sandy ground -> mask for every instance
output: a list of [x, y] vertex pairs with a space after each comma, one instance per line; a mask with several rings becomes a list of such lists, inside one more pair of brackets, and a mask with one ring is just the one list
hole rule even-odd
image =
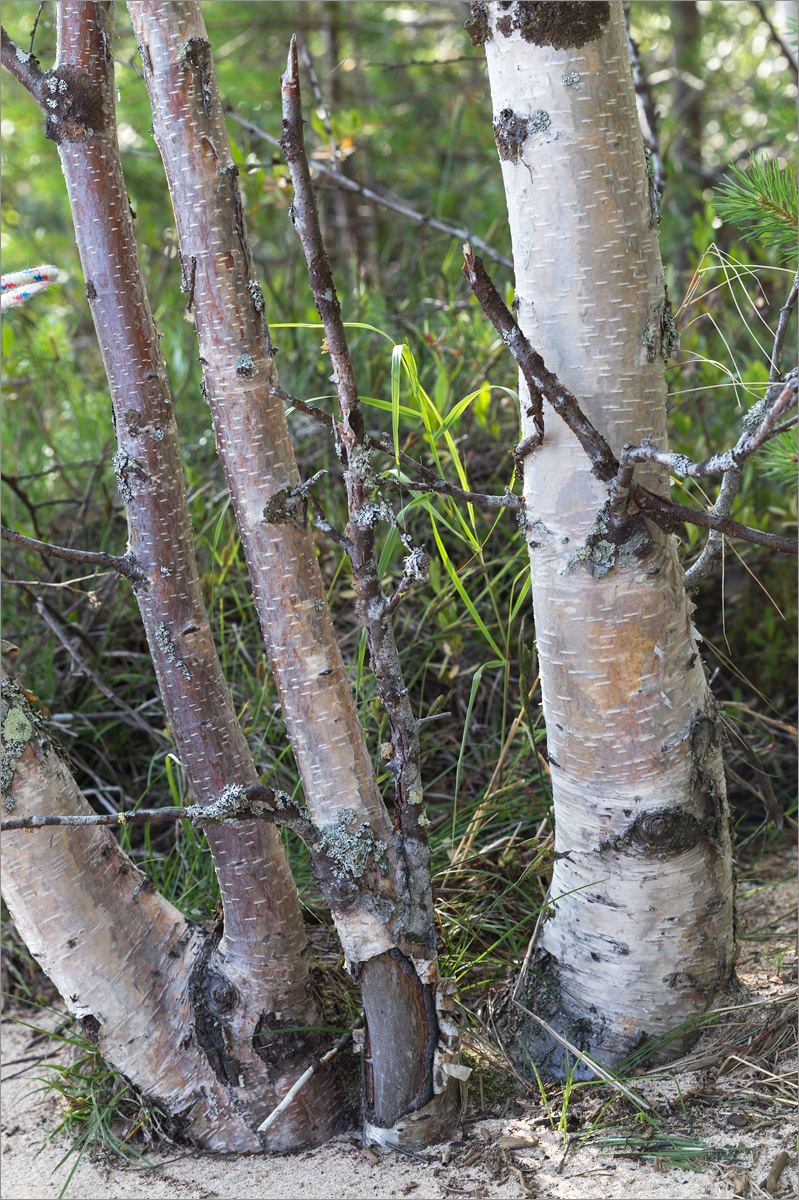
[[[417, 1157], [363, 1150], [354, 1132], [318, 1149], [278, 1158], [263, 1156], [215, 1156], [174, 1147], [147, 1152], [148, 1165], [125, 1166], [111, 1156], [83, 1157], [65, 1193], [76, 1200], [139, 1200], [144, 1196], [168, 1200], [350, 1198], [538, 1197], [603, 1198], [694, 1198], [797, 1195], [795, 1038], [767, 1060], [720, 1063], [667, 1078], [633, 1080], [636, 1090], [667, 1114], [670, 1133], [698, 1138], [708, 1147], [733, 1152], [726, 1160], [703, 1162], [696, 1171], [662, 1162], [610, 1156], [606, 1150], [584, 1143], [581, 1127], [611, 1094], [589, 1089], [570, 1105], [569, 1134], [552, 1128], [535, 1092], [508, 1104], [504, 1119], [482, 1114], [472, 1087], [470, 1104], [456, 1138]], [[59, 1196], [73, 1160], [59, 1166], [70, 1145], [61, 1134], [47, 1140], [65, 1104], [55, 1092], [41, 1090], [47, 1064], [19, 1061], [46, 1053], [48, 1063], [66, 1062], [65, 1051], [49, 1040], [30, 1045], [32, 1034], [19, 1020], [45, 1024], [34, 1010], [11, 1009], [3, 1015], [2, 1164], [0, 1195], [7, 1200], [48, 1200]], [[784, 882], [791, 866], [783, 855], [779, 863], [739, 887], [745, 928], [756, 931], [768, 923], [766, 939], [743, 941], [738, 973], [750, 999], [762, 999], [765, 1007], [746, 1013], [747, 1022], [772, 1023], [789, 1011], [769, 1004], [795, 986], [796, 950], [790, 948], [795, 909], [795, 886]], [[767, 1173], [781, 1151], [789, 1152], [788, 1162], [773, 1193], [764, 1190]], [[626, 1130], [637, 1130], [625, 1101], [614, 1106]], [[563, 1098], [554, 1091], [549, 1102], [558, 1120]], [[527, 1145], [508, 1146], [509, 1136]]]

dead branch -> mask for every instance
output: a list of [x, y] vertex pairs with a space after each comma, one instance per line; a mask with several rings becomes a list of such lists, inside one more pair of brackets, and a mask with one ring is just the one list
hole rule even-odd
[[769, 378], [769, 383], [776, 383], [782, 379], [781, 364], [782, 354], [789, 321], [796, 305], [799, 288], [799, 274], [794, 279], [791, 290], [785, 304], [780, 310], [780, 314], [772, 351]]
[[15, 44], [4, 28], [0, 26], [0, 55], [2, 63], [10, 72], [30, 93], [41, 107], [44, 100], [44, 94], [46, 75], [41, 69], [38, 60], [31, 52], [23, 50]]
[[[499, 332], [518, 364], [532, 394], [536, 390], [551, 404], [572, 430], [593, 464], [593, 474], [610, 484], [610, 516], [618, 522], [626, 518], [627, 505], [630, 500], [653, 521], [666, 531], [675, 531], [682, 523], [689, 523], [792, 555], [799, 553], [799, 544], [796, 539], [768, 533], [734, 522], [728, 516], [687, 507], [658, 496], [632, 481], [634, 462], [619, 463], [608, 444], [583, 413], [576, 398], [545, 366], [541, 357], [532, 348], [488, 276], [480, 259], [466, 245], [463, 273], [486, 314]], [[780, 388], [778, 395], [784, 412], [796, 390], [795, 381]], [[537, 433], [517, 447], [516, 453], [526, 452], [539, 442]], [[761, 410], [761, 421], [755, 432], [746, 431], [746, 440], [761, 438], [760, 430], [764, 414]]]
[[799, 81], [799, 64], [796, 55], [777, 29], [767, 11], [765, 4], [758, 0], [754, 0], [753, 5], [769, 30], [770, 38], [788, 62], [795, 79]]
[[582, 411], [576, 398], [545, 365], [542, 358], [531, 346], [494, 286], [482, 263], [468, 244], [464, 246], [463, 273], [484, 312], [497, 330], [518, 364], [530, 392], [531, 411], [535, 432], [517, 448], [514, 455], [518, 460], [540, 444], [544, 434], [542, 399], [546, 399], [575, 435], [592, 463], [592, 473], [605, 482], [610, 482], [617, 472], [618, 463], [609, 445]]
[[[789, 321], [796, 305], [799, 288], [799, 276], [795, 276], [790, 292], [785, 304], [781, 309], [771, 354], [769, 382], [776, 386], [766, 394], [766, 403], [782, 394], [777, 387], [781, 379], [781, 366], [782, 354]], [[714, 527], [698, 559], [686, 573], [685, 585], [688, 590], [693, 590], [715, 569], [723, 554], [723, 532]], [[723, 519], [729, 518], [733, 504], [740, 490], [742, 475], [739, 466], [732, 466], [723, 476], [718, 496], [710, 511], [714, 515]], [[762, 411], [762, 402], [758, 403], [744, 416], [742, 433], [738, 446], [747, 441], [753, 421], [750, 413], [757, 419], [758, 408]], [[785, 422], [772, 428], [774, 436], [784, 431], [791, 424]]]
[[55, 545], [31, 538], [7, 527], [0, 525], [0, 538], [34, 551], [46, 557], [54, 557], [78, 563], [84, 563], [109, 568], [124, 576], [134, 583], [144, 582], [144, 578], [132, 555], [117, 556], [104, 552], [81, 551], [77, 549]]
[[[375, 500], [376, 480], [369, 461], [370, 450], [340, 307], [319, 224], [318, 212], [305, 148], [296, 39], [292, 38], [286, 71], [282, 78], [283, 134], [281, 145], [295, 189], [290, 213], [306, 259], [312, 293], [324, 327], [341, 414], [341, 425], [331, 422], [338, 437], [347, 490], [349, 521], [347, 533], [358, 614], [365, 629], [378, 692], [388, 717], [393, 750], [392, 768], [395, 776], [397, 817], [401, 833], [427, 850], [418, 729], [408, 697], [392, 629], [391, 613], [410, 585], [405, 578], [413, 568], [409, 561], [397, 592], [389, 602], [382, 589], [375, 544], [375, 524], [393, 516], [385, 504]], [[422, 565], [415, 558], [417, 579]]]
[[[724, 473], [732, 469], [740, 469], [746, 460], [750, 456], [774, 435], [779, 420], [796, 402], [799, 388], [795, 369], [779, 389], [771, 388], [764, 401], [754, 405], [744, 420], [745, 430], [735, 447], [698, 462], [693, 462], [685, 455], [659, 450], [648, 441], [643, 441], [638, 448], [626, 443], [621, 452], [621, 471], [629, 465], [651, 462], [665, 466], [670, 473], [685, 478], [705, 477]], [[773, 400], [769, 397], [775, 392]]]
[[682, 524], [691, 524], [718, 531], [725, 535], [795, 556], [799, 553], [797, 539], [769, 533], [741, 524], [729, 518], [721, 517], [713, 513], [676, 503], [658, 496], [635, 483], [630, 490], [630, 495], [636, 506], [664, 530], [673, 532]]

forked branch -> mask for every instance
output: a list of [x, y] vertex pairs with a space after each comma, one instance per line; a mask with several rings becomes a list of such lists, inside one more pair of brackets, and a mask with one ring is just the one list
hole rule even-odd
[[[576, 397], [547, 369], [540, 355], [533, 349], [491, 281], [482, 263], [467, 245], [464, 249], [463, 273], [486, 315], [492, 322], [518, 364], [530, 392], [546, 399], [574, 433], [593, 465], [592, 470], [597, 477], [610, 484], [610, 514], [618, 522], [625, 521], [630, 501], [665, 531], [673, 531], [686, 522], [792, 555], [799, 553], [798, 539], [772, 534], [743, 525], [717, 512], [707, 512], [674, 503], [633, 482], [634, 465], [641, 460], [662, 462], [671, 469], [678, 464], [686, 468], [684, 474], [709, 474], [706, 464], [715, 464], [714, 473], [737, 468], [734, 454], [743, 460], [779, 430], [778, 419], [796, 399], [796, 377], [794, 372], [775, 395], [768, 409], [762, 409], [756, 426], [746, 430], [738, 448], [700, 464], [693, 464], [684, 456], [664, 454], [652, 447], [624, 448], [629, 457], [620, 464], [606, 441], [583, 412]], [[537, 432], [517, 448], [516, 455], [526, 454], [541, 442]]]

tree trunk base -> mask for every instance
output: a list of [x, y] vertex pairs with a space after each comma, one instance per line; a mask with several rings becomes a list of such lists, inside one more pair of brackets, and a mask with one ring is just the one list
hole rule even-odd
[[371, 1124], [366, 1118], [363, 1123], [363, 1142], [365, 1146], [375, 1145], [386, 1149], [417, 1150], [451, 1135], [461, 1102], [460, 1081], [451, 1078], [444, 1092], [437, 1095], [425, 1106], [402, 1117], [392, 1127], [383, 1127]]
[[[535, 1014], [574, 1048], [606, 1069], [614, 1070], [633, 1052], [641, 1052], [651, 1041], [651, 1049], [636, 1062], [636, 1067], [664, 1065], [685, 1055], [700, 1038], [704, 1028], [687, 1021], [688, 1028], [675, 1027], [674, 1036], [641, 1032], [625, 1041], [601, 1012], [588, 1012], [581, 1006], [575, 1014], [563, 1000], [564, 990], [558, 979], [557, 963], [547, 952], [540, 952], [531, 964], [515, 1000], [513, 986], [499, 1000], [493, 1015], [493, 1026], [507, 1054], [518, 1071], [527, 1079], [557, 1080], [585, 1081], [598, 1078], [590, 1062], [572, 1052], [530, 1014]], [[696, 1017], [724, 1000], [740, 999], [742, 988], [732, 968], [721, 988], [701, 1006], [697, 1005]]]

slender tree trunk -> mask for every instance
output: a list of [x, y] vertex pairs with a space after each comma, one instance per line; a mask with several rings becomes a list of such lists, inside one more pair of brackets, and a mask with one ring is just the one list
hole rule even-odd
[[[131, 214], [117, 144], [113, 97], [112, 4], [64, 2], [57, 7], [58, 57], [54, 70], [23, 78], [44, 107], [48, 136], [58, 144], [91, 308], [109, 381], [119, 448], [114, 463], [128, 518], [128, 557], [135, 563], [134, 585], [166, 711], [197, 804], [211, 803], [227, 789], [249, 787], [259, 780], [226, 685], [201, 595], [176, 428], [163, 357], [141, 277]], [[329, 1136], [338, 1125], [337, 1089], [329, 1071], [316, 1072], [298, 1101], [266, 1135], [259, 1137], [254, 1130], [308, 1064], [316, 1046], [314, 1037], [286, 1036], [280, 1029], [320, 1024], [311, 995], [302, 914], [278, 831], [264, 822], [247, 821], [207, 828], [223, 900], [224, 935], [209, 939], [192, 993], [197, 1035], [233, 1105], [250, 1123], [245, 1137], [232, 1126], [230, 1142], [215, 1140], [216, 1149], [285, 1149]]]
[[[552, 888], [555, 916], [546, 922], [520, 998], [581, 1048], [608, 1064], [618, 1062], [634, 1047], [705, 1010], [730, 981], [734, 968], [731, 830], [715, 709], [707, 684], [673, 537], [650, 524], [636, 545], [603, 541], [598, 514], [608, 495], [574, 436], [547, 405], [543, 444], [525, 459], [524, 488], [538, 653], [554, 795], [557, 852]], [[572, 392], [617, 455], [625, 442], [666, 444], [664, 367], [674, 335], [649, 192], [620, 3], [525, 5], [473, 4], [472, 39], [485, 40], [497, 140], [512, 232], [519, 323], [546, 363]], [[564, 1052], [510, 1003], [506, 1015], [520, 1062], [558, 1070]], [[668, 473], [647, 465], [638, 480], [665, 497]], [[532, 411], [525, 432], [534, 433]]]
[[679, 274], [681, 283], [686, 281], [692, 270], [694, 216], [705, 208], [702, 195], [703, 181], [701, 177], [703, 120], [701, 80], [701, 43], [702, 21], [696, 0], [680, 0], [669, 5], [673, 46], [674, 78], [672, 82], [672, 110], [677, 132], [668, 156], [682, 182], [685, 197], [680, 214], [684, 224], [684, 236], [676, 241], [678, 260], [672, 264]]
[[254, 597], [310, 815], [340, 863], [338, 895], [331, 896], [332, 912], [349, 966], [361, 983], [367, 1027], [364, 1118], [367, 1138], [388, 1143], [419, 1144], [445, 1131], [455, 1114], [446, 1069], [453, 1061], [452, 1024], [445, 1011], [451, 1001], [438, 979], [431, 894], [415, 887], [420, 876], [382, 801], [331, 619], [282, 402], [272, 391], [277, 382], [262, 290], [255, 277], [237, 180], [200, 6], [190, 3], [131, 3], [129, 7], [154, 114], [153, 131], [164, 161], [175, 213], [186, 289], [197, 327], [203, 382], [253, 584]]

